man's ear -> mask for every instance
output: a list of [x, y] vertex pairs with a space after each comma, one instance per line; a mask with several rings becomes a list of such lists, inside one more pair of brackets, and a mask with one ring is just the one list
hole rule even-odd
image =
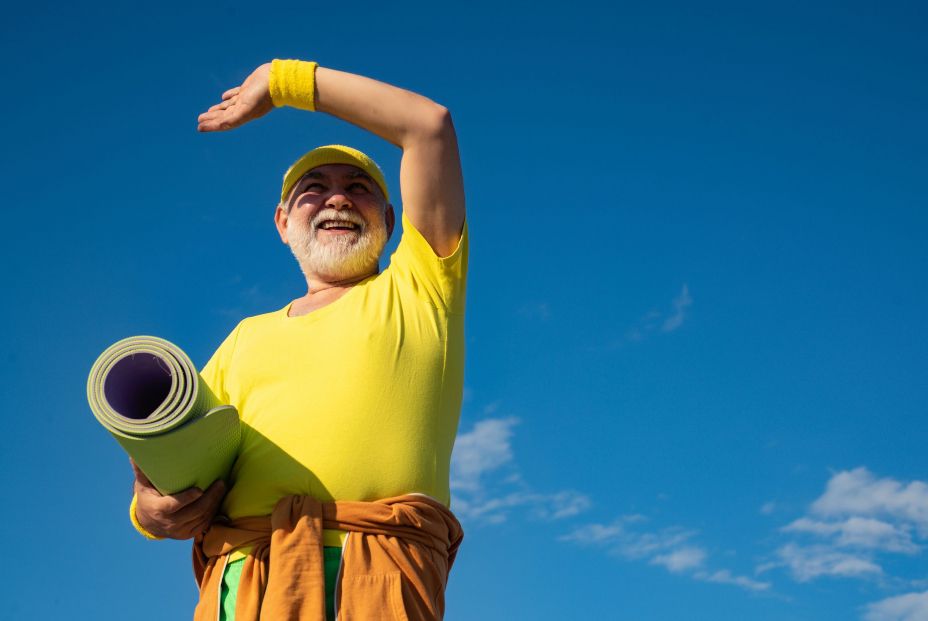
[[276, 227], [278, 231], [281, 240], [285, 245], [289, 245], [287, 234], [287, 229], [288, 215], [286, 207], [283, 203], [279, 203], [276, 208], [274, 218]]
[[388, 235], [388, 239], [391, 237], [394, 230], [395, 224], [395, 212], [392, 204], [387, 203], [385, 210], [385, 221], [387, 229]]

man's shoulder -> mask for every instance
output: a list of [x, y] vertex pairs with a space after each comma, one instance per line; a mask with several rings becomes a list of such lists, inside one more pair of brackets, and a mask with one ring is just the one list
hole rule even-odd
[[278, 321], [281, 316], [285, 314], [289, 304], [284, 308], [248, 316], [243, 317], [229, 335], [237, 340], [244, 334], [258, 332]]
[[284, 307], [275, 310], [244, 317], [240, 322], [239, 325], [247, 324], [252, 325], [276, 320], [283, 314], [285, 314], [291, 303], [287, 303]]
[[390, 258], [389, 267], [384, 271], [394, 279], [411, 285], [418, 299], [434, 307], [441, 308], [457, 313], [462, 313], [464, 309], [464, 296], [466, 285], [468, 257], [468, 237], [466, 221], [463, 226], [457, 246], [448, 256], [439, 256], [404, 214], [402, 221], [403, 226], [401, 239], [395, 251]]

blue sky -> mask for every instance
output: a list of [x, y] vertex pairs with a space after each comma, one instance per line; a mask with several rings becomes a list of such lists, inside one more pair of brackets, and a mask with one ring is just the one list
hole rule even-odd
[[0, 586], [8, 618], [185, 619], [196, 600], [187, 543], [143, 541], [127, 524], [131, 474], [122, 452], [91, 417], [84, 394], [87, 371], [100, 350], [126, 335], [155, 334], [177, 342], [201, 365], [241, 317], [280, 308], [302, 292], [299, 269], [271, 226], [280, 175], [294, 157], [319, 144], [350, 143], [375, 156], [396, 188], [399, 152], [366, 133], [325, 116], [284, 109], [232, 133], [197, 135], [196, 116], [259, 64], [277, 56], [311, 59], [420, 91], [452, 109], [462, 148], [472, 240], [468, 301], [466, 393], [453, 470], [454, 506], [467, 532], [448, 592], [448, 620], [593, 618], [630, 620], [923, 621], [928, 618], [928, 403], [926, 119], [926, 9], [922, 3], [661, 3], [617, 5], [579, 3], [364, 4], [265, 8], [245, 4], [12, 8], [5, 13], [0, 40], [7, 88], [0, 104], [4, 201], [3, 410], [6, 442], [0, 457], [10, 576]]

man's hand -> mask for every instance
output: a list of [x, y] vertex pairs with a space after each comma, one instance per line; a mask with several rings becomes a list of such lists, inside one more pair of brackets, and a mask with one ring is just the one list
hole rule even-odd
[[225, 494], [225, 484], [221, 479], [216, 481], [204, 492], [197, 488], [190, 488], [173, 495], [161, 495], [133, 461], [132, 466], [136, 477], [134, 489], [137, 496], [136, 517], [143, 528], [155, 536], [176, 539], [189, 539], [205, 531], [209, 526]]
[[245, 123], [258, 118], [268, 113], [274, 107], [269, 90], [270, 63], [265, 63], [259, 67], [246, 78], [242, 85], [231, 89], [222, 94], [222, 102], [211, 107], [198, 117], [198, 132], [222, 131], [237, 128]]

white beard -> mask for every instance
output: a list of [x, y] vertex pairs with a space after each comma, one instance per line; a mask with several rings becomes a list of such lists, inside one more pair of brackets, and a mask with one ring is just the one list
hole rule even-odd
[[378, 261], [388, 239], [386, 223], [382, 213], [377, 222], [366, 223], [354, 213], [341, 212], [341, 217], [350, 219], [361, 226], [361, 233], [333, 236], [325, 241], [320, 241], [317, 237], [317, 224], [327, 217], [331, 217], [336, 211], [327, 208], [316, 215], [311, 224], [288, 217], [287, 232], [290, 247], [305, 277], [320, 277], [329, 281], [345, 281], [375, 273], [378, 267]]

